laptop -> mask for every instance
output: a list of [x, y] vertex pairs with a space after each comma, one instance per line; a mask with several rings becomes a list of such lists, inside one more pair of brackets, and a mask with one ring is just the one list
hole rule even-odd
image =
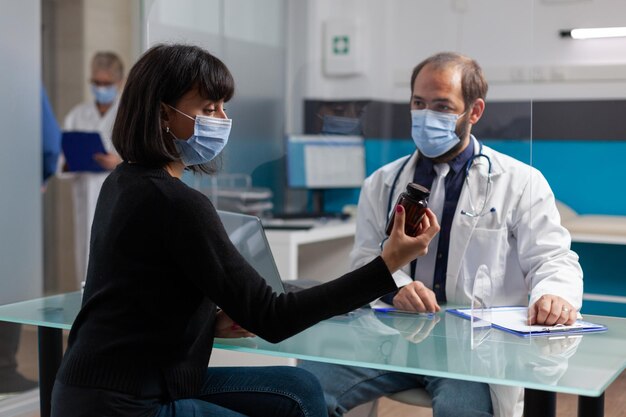
[[276, 293], [294, 292], [318, 284], [318, 282], [301, 282], [297, 284], [282, 281], [276, 265], [260, 219], [258, 217], [236, 213], [218, 210], [218, 214], [231, 241], [245, 259], [266, 281]]
[[[276, 293], [297, 292], [320, 284], [320, 282], [309, 279], [303, 279], [282, 281], [262, 225], [261, 221], [258, 217], [225, 211], [216, 210], [231, 241], [245, 259], [266, 281]], [[358, 309], [351, 312], [334, 317], [340, 321], [351, 320], [358, 317], [366, 311], [365, 309]]]

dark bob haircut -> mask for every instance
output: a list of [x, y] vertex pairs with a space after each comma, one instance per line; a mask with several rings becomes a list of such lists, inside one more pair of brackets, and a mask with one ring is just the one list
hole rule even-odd
[[[234, 93], [234, 81], [230, 72], [223, 62], [203, 49], [196, 46], [177, 44], [166, 45], [162, 44], [153, 47], [144, 53], [130, 71], [120, 102], [112, 133], [112, 142], [123, 160], [153, 167], [162, 167], [171, 162], [179, 160], [180, 156], [173, 142], [173, 137], [165, 132], [161, 126], [161, 103], [175, 106], [183, 95], [193, 89], [198, 89], [201, 96], [211, 101], [230, 100]], [[213, 167], [209, 164], [188, 167], [191, 171], [209, 173], [214, 172]]]

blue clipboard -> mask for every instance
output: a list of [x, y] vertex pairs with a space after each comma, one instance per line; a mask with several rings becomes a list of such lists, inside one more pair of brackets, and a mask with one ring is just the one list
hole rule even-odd
[[101, 172], [106, 171], [94, 159], [94, 154], [99, 153], [107, 154], [99, 133], [93, 132], [67, 131], [62, 133], [62, 148], [66, 161], [68, 171], [73, 172]]
[[[509, 306], [505, 307], [496, 307], [489, 309], [490, 316], [488, 321], [491, 323], [491, 327], [522, 337], [537, 336], [553, 336], [608, 331], [607, 327], [603, 325], [588, 322], [581, 320], [577, 320], [572, 326], [557, 325], [553, 326], [541, 325], [534, 325], [530, 326], [523, 323], [527, 315], [528, 307], [518, 306]], [[467, 308], [463, 309], [447, 309], [446, 312], [466, 319], [471, 319], [471, 309]], [[516, 316], [519, 316], [517, 321], [522, 321], [522, 324], [515, 321]]]

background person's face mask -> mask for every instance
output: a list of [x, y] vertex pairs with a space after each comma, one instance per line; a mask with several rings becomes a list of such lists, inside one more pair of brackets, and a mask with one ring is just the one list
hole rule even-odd
[[115, 100], [117, 93], [117, 87], [115, 84], [107, 86], [98, 86], [94, 84], [91, 84], [91, 91], [95, 99], [98, 104], [111, 104]]
[[182, 162], [187, 166], [198, 165], [206, 163], [215, 158], [224, 148], [227, 144], [232, 124], [232, 119], [224, 119], [198, 115], [194, 118], [169, 105], [168, 106], [183, 115], [195, 121], [194, 128], [194, 134], [187, 140], [181, 140], [172, 134], [175, 138], [174, 143], [181, 157]]
[[360, 118], [345, 117], [341, 116], [325, 115], [322, 118], [323, 123], [321, 133], [326, 134], [351, 135], [362, 135], [362, 124]]
[[429, 158], [435, 158], [441, 156], [447, 152], [461, 141], [455, 131], [457, 122], [461, 115], [438, 112], [427, 109], [421, 110], [411, 110], [412, 124], [412, 138], [418, 150], [424, 155]]

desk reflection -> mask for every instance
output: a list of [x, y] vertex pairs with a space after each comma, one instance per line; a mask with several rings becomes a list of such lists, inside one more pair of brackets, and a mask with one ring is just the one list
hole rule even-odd
[[257, 338], [253, 339], [256, 348], [250, 348], [251, 341], [246, 342], [247, 348], [236, 340], [220, 339], [215, 342], [217, 347], [239, 346], [243, 350], [252, 351], [256, 349], [296, 358], [359, 366], [471, 380], [502, 381], [508, 385], [527, 386], [535, 383], [539, 385], [556, 385], [568, 367], [568, 360], [576, 351], [584, 336], [551, 338], [547, 337], [522, 338], [505, 332], [494, 330], [480, 346], [472, 350], [470, 346], [471, 334], [469, 321], [449, 314], [441, 313], [432, 316], [380, 314], [365, 308], [349, 316], [332, 318], [313, 327], [300, 334], [275, 345]]

